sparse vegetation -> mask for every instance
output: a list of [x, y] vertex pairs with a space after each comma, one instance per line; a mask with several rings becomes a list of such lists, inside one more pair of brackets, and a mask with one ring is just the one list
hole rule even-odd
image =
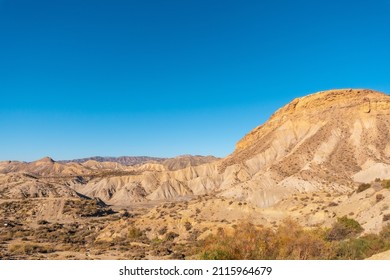
[[367, 258], [376, 253], [382, 251], [383, 248], [387, 248], [385, 245], [383, 240], [377, 235], [371, 234], [373, 235], [369, 235], [356, 239], [354, 238], [342, 241], [337, 245], [333, 259], [348, 259], [352, 260], [361, 259]]
[[53, 249], [48, 246], [32, 243], [17, 243], [9, 246], [9, 251], [11, 254], [24, 255], [29, 255], [35, 253], [48, 253], [53, 252]]
[[315, 259], [363, 259], [380, 252], [390, 249], [390, 225], [383, 228], [380, 234], [370, 234], [357, 238], [356, 235], [361, 231], [361, 227], [355, 220], [342, 217], [335, 223], [331, 229], [323, 229], [319, 228], [306, 230], [296, 223], [290, 220], [286, 220], [275, 230], [268, 228], [260, 228], [250, 224], [241, 224], [230, 234], [223, 230], [215, 235], [211, 235], [205, 240], [205, 244], [200, 253], [200, 258], [211, 260], [258, 259], [294, 259], [298, 260]]
[[79, 216], [80, 217], [97, 217], [109, 215], [115, 213], [109, 207], [105, 207], [100, 205], [97, 201], [89, 199], [80, 199], [76, 200], [67, 200], [65, 203], [63, 213], [66, 214], [74, 214]]
[[251, 224], [240, 224], [235, 230], [233, 234], [228, 234], [222, 230], [216, 235], [207, 238], [205, 247], [200, 256], [203, 259], [325, 259], [329, 258], [331, 252], [330, 247], [324, 238], [324, 231], [320, 230], [312, 231], [307, 231], [291, 220], [287, 220], [278, 227], [275, 231], [269, 228], [258, 228]]

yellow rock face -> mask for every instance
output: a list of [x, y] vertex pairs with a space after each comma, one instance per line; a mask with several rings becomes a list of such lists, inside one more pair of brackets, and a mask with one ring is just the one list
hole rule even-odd
[[[314, 154], [319, 146], [326, 149], [326, 142], [338, 149], [335, 137], [345, 141], [354, 132], [350, 129], [357, 126], [362, 126], [364, 131], [374, 137], [380, 138], [365, 141], [367, 145], [374, 143], [374, 146], [381, 146], [383, 141], [380, 137], [389, 131], [388, 123], [390, 119], [390, 97], [386, 94], [370, 90], [348, 89], [345, 90], [334, 90], [315, 93], [302, 98], [297, 98], [273, 114], [269, 121], [251, 131], [239, 141], [233, 154], [224, 160], [221, 166], [221, 170], [232, 164], [244, 162], [261, 153], [269, 153], [270, 149], [277, 152], [274, 158], [276, 160], [288, 155], [294, 148], [309, 146]], [[366, 134], [359, 138], [367, 138]], [[312, 146], [315, 141], [317, 145]]]
[[370, 90], [346, 89], [348, 90], [335, 90], [319, 92], [305, 97], [295, 99], [290, 103], [285, 106], [274, 113], [268, 122], [264, 125], [256, 128], [250, 132], [242, 139], [237, 143], [236, 150], [242, 150], [250, 146], [253, 142], [257, 141], [259, 137], [264, 136], [270, 131], [276, 128], [283, 122], [287, 120], [292, 120], [297, 121], [302, 118], [309, 119], [313, 122], [328, 117], [330, 113], [334, 118], [338, 118], [342, 115], [349, 115], [351, 112], [350, 118], [361, 112], [378, 114], [381, 113], [389, 113], [390, 105], [390, 97], [386, 94]]

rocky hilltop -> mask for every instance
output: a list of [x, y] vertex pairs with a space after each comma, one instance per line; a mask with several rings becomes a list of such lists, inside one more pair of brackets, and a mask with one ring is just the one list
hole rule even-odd
[[236, 150], [221, 162], [219, 169], [225, 173], [232, 166], [240, 166], [240, 171], [252, 181], [257, 181], [256, 185], [266, 187], [277, 186], [282, 187], [282, 192], [293, 188], [299, 191], [312, 190], [325, 187], [340, 190], [355, 182], [370, 182], [377, 178], [388, 178], [390, 174], [390, 145], [388, 140], [390, 129], [390, 97], [386, 94], [370, 90], [349, 89], [326, 91], [295, 99], [272, 115], [269, 121], [253, 130], [237, 143]]
[[[286, 155], [283, 150], [289, 151], [308, 143], [314, 149], [318, 148], [321, 140], [347, 139], [355, 151], [361, 143], [364, 147], [374, 144], [375, 146], [381, 142], [382, 146], [387, 144], [385, 140], [387, 136], [390, 105], [389, 101], [390, 97], [386, 94], [370, 90], [336, 90], [320, 92], [301, 98], [297, 98], [273, 114], [269, 121], [253, 130], [237, 143], [235, 152], [224, 161], [226, 166], [248, 160], [257, 154], [272, 150], [276, 151], [275, 158]], [[377, 159], [381, 161], [384, 157], [388, 157], [388, 153], [383, 148], [383, 153]], [[362, 161], [360, 156], [356, 155], [358, 162]], [[329, 146], [335, 146], [332, 141]], [[329, 134], [334, 135], [331, 139]], [[309, 143], [314, 141], [314, 144]]]

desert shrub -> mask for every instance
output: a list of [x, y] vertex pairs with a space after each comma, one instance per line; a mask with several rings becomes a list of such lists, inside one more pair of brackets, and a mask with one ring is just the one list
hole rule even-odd
[[279, 226], [276, 232], [276, 239], [278, 243], [276, 247], [277, 251], [275, 255], [275, 259], [294, 259], [298, 260], [317, 259], [327, 259], [330, 255], [332, 244], [326, 242], [325, 237], [327, 232], [321, 229], [309, 230], [305, 230], [295, 222], [288, 220]]
[[390, 189], [390, 180], [386, 180], [382, 181], [382, 186], [387, 189]]
[[363, 183], [359, 185], [357, 191], [356, 189], [356, 193], [359, 193], [364, 191], [371, 187], [372, 186], [368, 183]]
[[114, 211], [110, 208], [106, 207], [100, 203], [99, 202], [99, 201], [87, 199], [82, 199], [78, 200], [67, 200], [65, 203], [63, 213], [66, 214], [74, 213], [81, 217], [99, 217], [114, 214]]
[[337, 219], [337, 221], [328, 232], [327, 237], [328, 240], [341, 240], [352, 237], [356, 237], [357, 235], [363, 231], [363, 229], [359, 223], [356, 220], [348, 218], [345, 216], [342, 217]]
[[158, 230], [158, 234], [160, 235], [164, 235], [167, 231], [168, 230], [167, 226], [165, 226], [163, 227]]
[[187, 231], [191, 230], [192, 228], [192, 224], [191, 223], [187, 221], [187, 222], [184, 223], [184, 226]]
[[168, 241], [172, 241], [177, 237], [180, 235], [174, 232], [168, 232], [165, 236], [165, 240]]
[[381, 252], [390, 249], [390, 240], [389, 238], [385, 238], [385, 236], [380, 234], [369, 234], [359, 238], [368, 242], [369, 250], [365, 252], [367, 256], [368, 257], [379, 252]]
[[335, 254], [334, 259], [352, 259], [350, 260], [364, 259], [378, 252], [382, 251], [386, 246], [386, 241], [378, 235], [374, 234], [370, 234], [357, 239], [352, 239], [340, 242], [337, 247]]
[[389, 224], [385, 226], [384, 226], [381, 231], [379, 235], [380, 235], [381, 239], [382, 237], [390, 246], [390, 224]]
[[[240, 224], [229, 234], [221, 229], [216, 235], [211, 235], [205, 239], [200, 252], [200, 259], [217, 260], [254, 259], [363, 259], [369, 257], [374, 254], [385, 251], [390, 249], [390, 224], [385, 226], [379, 234], [370, 234], [357, 238], [355, 236], [362, 231], [360, 224], [354, 220], [343, 217], [336, 222], [332, 228], [328, 230], [319, 228], [306, 230], [296, 223], [290, 220], [284, 221], [277, 229], [273, 230], [269, 228], [260, 228], [250, 224]], [[338, 237], [338, 239], [330, 239], [329, 236], [334, 230], [332, 237]], [[347, 240], [345, 236], [349, 236]]]
[[366, 241], [361, 239], [351, 239], [353, 240], [344, 241], [339, 244], [336, 250], [336, 255], [335, 253], [334, 259], [347, 259], [351, 260], [356, 259], [362, 259], [366, 257], [365, 253], [364, 252], [368, 249], [368, 245]]
[[135, 227], [131, 227], [128, 232], [127, 238], [128, 237], [130, 239], [138, 239], [142, 237], [143, 236], [143, 232], [139, 229]]
[[377, 194], [376, 197], [376, 202], [379, 202], [384, 199], [384, 195], [382, 194]]
[[14, 232], [12, 231], [3, 231], [5, 232], [0, 232], [0, 242], [10, 241], [10, 240], [14, 239]]
[[49, 253], [54, 251], [53, 249], [43, 245], [31, 243], [16, 243], [18, 244], [13, 244], [9, 246], [9, 252], [14, 254], [29, 255], [35, 253]]
[[211, 260], [219, 259], [223, 260], [246, 259], [251, 259], [253, 256], [258, 254], [261, 249], [258, 243], [259, 239], [259, 233], [252, 224], [240, 224], [235, 230], [234, 235], [227, 234], [226, 231], [221, 228], [216, 235], [211, 235], [206, 238], [204, 250], [201, 253], [201, 258]]
[[276, 231], [266, 228], [257, 228], [253, 225], [249, 224], [242, 224], [237, 227], [233, 233], [229, 235], [222, 231], [218, 234], [207, 238], [205, 247], [200, 256], [203, 259], [325, 259], [330, 256], [332, 244], [326, 242], [325, 237], [324, 230], [305, 230], [298, 224], [290, 220], [286, 220], [280, 225]]
[[132, 217], [134, 216], [130, 214], [127, 210], [128, 209], [124, 209], [123, 211], [122, 209], [121, 217], [123, 218], [127, 218]]
[[386, 214], [384, 215], [383, 216], [383, 220], [382, 218], [383, 222], [389, 221], [390, 219], [390, 214]]

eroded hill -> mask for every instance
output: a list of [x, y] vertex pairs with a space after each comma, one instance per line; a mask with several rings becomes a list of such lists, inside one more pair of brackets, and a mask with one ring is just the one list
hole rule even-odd
[[[25, 229], [36, 226], [41, 217], [51, 224], [60, 222], [64, 227], [76, 223], [90, 223], [89, 218], [101, 220], [100, 227], [89, 231], [90, 245], [124, 242], [130, 233], [137, 237], [131, 246], [144, 253], [143, 258], [164, 258], [192, 254], [187, 250], [178, 249], [170, 252], [167, 247], [179, 244], [190, 247], [210, 234], [215, 234], [220, 228], [232, 231], [242, 221], [269, 227], [277, 227], [285, 218], [291, 218], [305, 227], [330, 227], [340, 217], [347, 216], [358, 221], [366, 233], [379, 233], [390, 220], [390, 192], [386, 179], [390, 179], [390, 96], [371, 90], [347, 89], [320, 92], [294, 100], [273, 114], [267, 122], [251, 131], [237, 143], [236, 150], [223, 160], [212, 157], [184, 156], [171, 159], [148, 160], [144, 163], [132, 165], [92, 160], [73, 162], [56, 162], [49, 158], [30, 163], [16, 162], [0, 162], [0, 199], [3, 203], [2, 214], [9, 215], [4, 209], [14, 203], [13, 210], [23, 205], [25, 215], [22, 223]], [[9, 222], [17, 224], [20, 216], [10, 215]], [[127, 254], [118, 254], [116, 258], [123, 258]], [[92, 211], [90, 215], [80, 214], [86, 211]]]

